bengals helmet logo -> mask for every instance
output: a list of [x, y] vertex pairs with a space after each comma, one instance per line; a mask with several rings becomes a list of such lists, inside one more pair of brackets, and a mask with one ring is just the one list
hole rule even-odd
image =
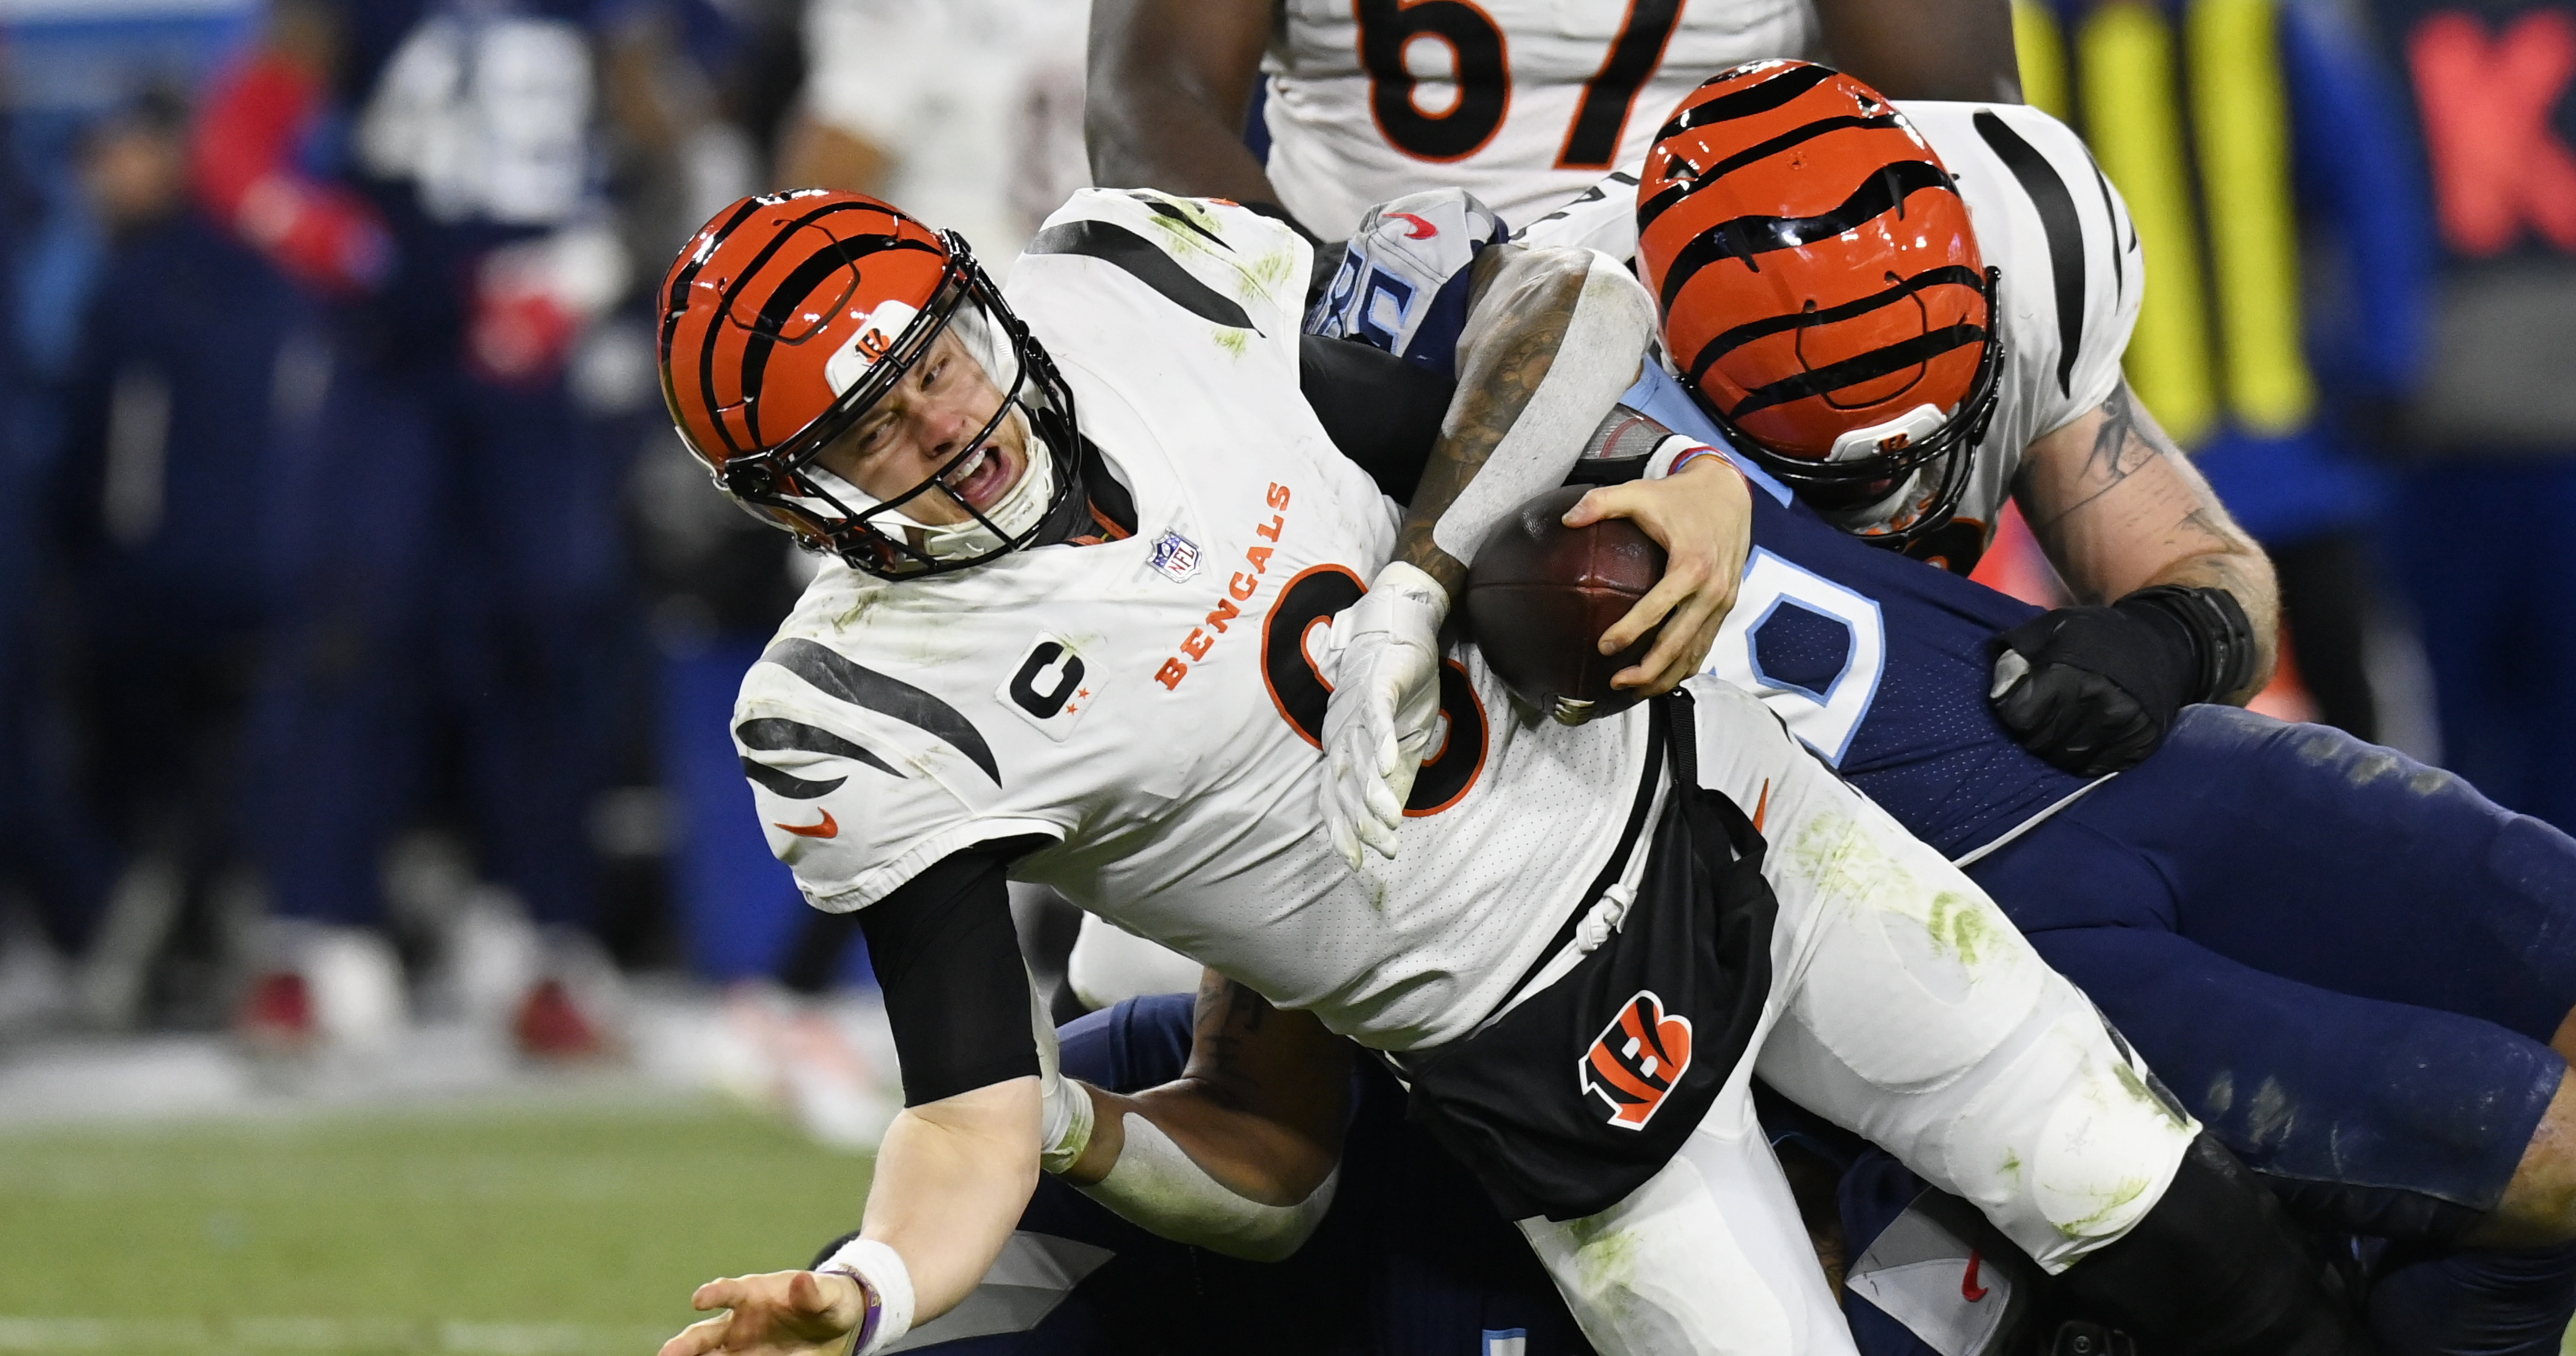
[[1620, 1129], [1642, 1130], [1690, 1065], [1693, 1029], [1687, 1017], [1665, 1015], [1659, 997], [1651, 991], [1639, 991], [1594, 1041], [1577, 1067], [1580, 1090], [1600, 1096], [1610, 1106], [1609, 1124]]

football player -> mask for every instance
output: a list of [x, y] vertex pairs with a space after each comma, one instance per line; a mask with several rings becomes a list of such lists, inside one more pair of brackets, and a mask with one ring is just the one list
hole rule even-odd
[[[2170, 516], [2200, 493], [2196, 476], [2115, 385], [2139, 261], [2117, 202], [2065, 130], [2031, 110], [1917, 103], [1900, 114], [1816, 67], [1780, 63], [1715, 80], [1672, 118], [1634, 196], [1542, 223], [1620, 248], [1619, 221], [1646, 221], [1639, 261], [1671, 302], [1661, 331], [1681, 381], [1657, 372], [1631, 398], [1709, 443], [1733, 441], [1763, 478], [1741, 592], [1709, 667], [1757, 692], [1818, 754], [1987, 887], [2057, 967], [2077, 980], [2214, 1128], [2317, 1222], [2402, 1241], [2373, 1295], [2375, 1321], [2401, 1350], [2552, 1350], [2573, 1303], [2576, 1167], [2562, 1148], [2576, 1124], [2562, 1057], [2576, 1047], [2576, 842], [2535, 820], [2508, 814], [2453, 777], [2328, 730], [2178, 700], [2214, 690], [2208, 641], [2125, 644], [2134, 712], [2179, 707], [2169, 743], [2116, 780], [2049, 766], [2010, 743], [2016, 687], [2049, 676], [2047, 647], [2071, 628], [2109, 637], [2148, 619], [2094, 606], [2043, 613], [1856, 541], [1951, 540], [1951, 553], [1979, 548], [1992, 508], [2017, 487], [2044, 537], [2085, 551], [2154, 517], [2106, 514], [2145, 481], [2179, 488], [2144, 502]], [[1436, 289], [1443, 273], [1364, 234], [1352, 254]], [[1853, 438], [1919, 404], [1940, 416], [1919, 439]], [[1796, 242], [1818, 200], [1852, 216], [1847, 233]], [[1870, 217], [1850, 213], [1856, 189], [1922, 176]], [[1726, 116], [1764, 89], [1794, 126]], [[2225, 528], [2215, 505], [2199, 505], [2163, 541]], [[2051, 444], [2090, 425], [2073, 466], [2049, 465]], [[1439, 343], [1421, 329], [1398, 340], [1434, 367]], [[2093, 476], [2099, 494], [2066, 495], [2068, 474]], [[1895, 312], [1900, 333], [1868, 331]]]
[[[1386, 1056], [1406, 1073], [1418, 1112], [1518, 1225], [1597, 1346], [1628, 1352], [1727, 1342], [1751, 1351], [1850, 1349], [1748, 1103], [1752, 1071], [1969, 1199], [2028, 1253], [2141, 1332], [2205, 1352], [2361, 1351], [2253, 1179], [2155, 1094], [2073, 988], [2049, 973], [1972, 886], [1809, 757], [1750, 696], [1715, 681], [1576, 727], [1516, 711], [1472, 648], [1435, 651], [1437, 745], [1330, 718], [1332, 688], [1404, 691], [1463, 543], [1568, 469], [1583, 436], [1635, 376], [1652, 309], [1626, 273], [1582, 251], [1492, 251], [1461, 341], [1460, 389], [1406, 521], [1328, 439], [1297, 388], [1305, 243], [1279, 223], [1222, 202], [1092, 190], [1060, 210], [1014, 267], [1007, 303], [956, 240], [855, 194], [801, 193], [747, 200], [711, 221], [667, 277], [661, 372], [676, 422], [730, 494], [833, 555], [745, 685], [734, 733], [775, 847], [819, 906], [863, 912], [911, 1102], [886, 1135], [861, 1237], [815, 1271], [710, 1282], [695, 1303], [728, 1312], [687, 1329], [665, 1352], [881, 1349], [968, 1294], [1010, 1236], [1048, 1144], [1061, 1145], [1088, 1098], [1045, 1098], [1027, 983], [1007, 921], [1006, 877], [1037, 881]], [[1700, 579], [1712, 568], [1707, 505], [1746, 491], [1726, 464], [1711, 459], [1614, 497]], [[1370, 769], [1415, 769], [1382, 864], [1326, 831], [1328, 747]], [[1149, 1117], [1120, 1114], [1121, 1154], [1196, 1167]]]
[[[1738, 446], [1843, 529], [1966, 574], [1981, 556], [2012, 497], [2082, 606], [2057, 610], [2010, 635], [1993, 671], [1997, 711], [2029, 748], [2078, 776], [2106, 776], [2152, 751], [2183, 704], [2251, 699], [2272, 670], [2278, 598], [2269, 563], [2125, 387], [2118, 365], [2140, 306], [2142, 255], [2124, 206], [2069, 128], [2027, 106], [1921, 102], [1901, 114], [1867, 85], [1808, 62], [1763, 62], [1714, 77], [1667, 116], [1652, 154], [1523, 232], [1527, 239], [1635, 257], [1663, 307], [1676, 369]], [[1476, 241], [1418, 240], [1408, 220], [1464, 211], [1450, 190], [1389, 203], [1358, 238], [1321, 306], [1317, 328], [1438, 359], [1454, 323], [1432, 304]], [[1630, 399], [1646, 406], [1670, 380], [1659, 370]], [[1627, 644], [1637, 630], [1613, 627], [1603, 644]]]
[[[1995, 0], [1888, 3], [1884, 0], [1486, 0], [1483, 4], [1345, 0], [1104, 0], [1094, 5], [1086, 124], [1096, 182], [1220, 196], [1273, 207], [1324, 239], [1347, 238], [1370, 206], [1435, 183], [1466, 187], [1516, 225], [1538, 217], [1645, 151], [1657, 115], [1707, 75], [1748, 59], [1832, 52], [1844, 64], [1904, 98], [2017, 99], [2010, 10]], [[1254, 136], [1267, 142], [1267, 162], [1246, 146], [1246, 107], [1255, 107]]]

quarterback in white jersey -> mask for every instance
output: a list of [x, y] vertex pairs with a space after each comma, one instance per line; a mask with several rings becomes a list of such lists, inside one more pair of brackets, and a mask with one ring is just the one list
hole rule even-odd
[[[1993, 0], [1485, 0], [1109, 0], [1094, 9], [1087, 121], [1096, 181], [1210, 195], [1276, 206], [1323, 239], [1349, 236], [1368, 206], [1437, 184], [1467, 188], [1517, 226], [1585, 189], [1601, 172], [1642, 155], [1664, 111], [1702, 77], [1748, 59], [1832, 53], [1901, 97], [2011, 98], [2016, 87], [2008, 6]], [[1267, 144], [1267, 166], [1245, 147], [1245, 114], [1258, 79], [1265, 95], [1254, 136]]]
[[[1052, 217], [1015, 268], [1007, 303], [963, 248], [871, 198], [817, 192], [748, 199], [710, 223], [672, 268], [662, 331], [665, 392], [683, 434], [738, 500], [836, 555], [745, 683], [734, 736], [774, 843], [818, 906], [861, 912], [902, 1059], [908, 1103], [882, 1148], [863, 1232], [820, 1270], [711, 1283], [697, 1302], [730, 1311], [682, 1333], [665, 1351], [883, 1349], [969, 1292], [1011, 1232], [1037, 1166], [1086, 1147], [1028, 1032], [1028, 988], [1009, 935], [1004, 875], [1042, 882], [1401, 1062], [1426, 1111], [1520, 1224], [1595, 1343], [1607, 1351], [1851, 1349], [1749, 1105], [1753, 1072], [1971, 1201], [2041, 1264], [2095, 1285], [2118, 1317], [2158, 1331], [2178, 1283], [2216, 1292], [2246, 1351], [2347, 1351], [2309, 1281], [2252, 1286], [2175, 1242], [2213, 1227], [2295, 1256], [2257, 1188], [2158, 1094], [2073, 988], [2045, 967], [1977, 889], [1815, 762], [1747, 693], [1707, 681], [1612, 718], [1566, 727], [1515, 707], [1472, 649], [1435, 640], [1469, 545], [1569, 468], [1587, 431], [1632, 380], [1652, 316], [1633, 279], [1598, 255], [1510, 248], [1483, 265], [1456, 404], [1407, 519], [1336, 448], [1298, 390], [1301, 240], [1231, 204], [1090, 190]], [[1695, 574], [1713, 553], [1693, 538], [1744, 484], [1717, 460], [1603, 496], [1589, 511], [1632, 515]], [[1217, 1198], [1227, 1189], [1176, 1152], [1160, 1161]], [[1172, 1141], [1130, 1115], [1128, 1151]], [[1684, 586], [1676, 617], [1723, 600]]]

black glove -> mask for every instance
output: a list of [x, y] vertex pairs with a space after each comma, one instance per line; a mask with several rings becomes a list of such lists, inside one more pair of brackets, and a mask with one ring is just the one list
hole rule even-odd
[[2251, 680], [2256, 660], [2252, 628], [2241, 606], [2225, 590], [2166, 585], [2140, 590], [2109, 605], [2058, 608], [2002, 634], [1990, 695], [1999, 718], [2032, 753], [2077, 776], [2095, 777], [2132, 767], [2158, 748], [2181, 706], [2227, 695]]

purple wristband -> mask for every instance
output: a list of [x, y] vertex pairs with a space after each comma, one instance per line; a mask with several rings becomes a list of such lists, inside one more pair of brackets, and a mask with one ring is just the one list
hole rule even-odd
[[882, 1299], [876, 1287], [859, 1271], [845, 1263], [826, 1262], [819, 1272], [846, 1276], [860, 1286], [865, 1302], [865, 1314], [848, 1349], [850, 1356], [865, 1352], [880, 1326], [883, 1312]]

